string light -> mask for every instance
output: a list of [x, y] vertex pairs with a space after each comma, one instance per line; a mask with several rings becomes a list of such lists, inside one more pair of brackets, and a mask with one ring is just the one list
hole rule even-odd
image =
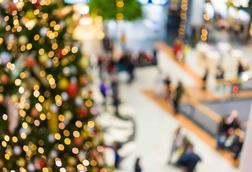
[[185, 35], [185, 30], [187, 18], [188, 4], [188, 0], [183, 0], [181, 1], [181, 5], [180, 9], [181, 7], [180, 18], [180, 23], [178, 32], [179, 34], [179, 38], [184, 39]]

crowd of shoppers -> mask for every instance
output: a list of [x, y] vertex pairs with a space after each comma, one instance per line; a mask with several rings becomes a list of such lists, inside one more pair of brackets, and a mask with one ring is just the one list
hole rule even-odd
[[231, 112], [230, 115], [223, 117], [220, 123], [219, 124], [217, 136], [217, 149], [224, 149], [230, 151], [234, 154], [234, 158], [237, 159], [239, 158], [242, 148], [244, 140], [244, 132], [242, 128], [240, 120], [238, 119], [239, 115], [237, 111], [235, 110]]

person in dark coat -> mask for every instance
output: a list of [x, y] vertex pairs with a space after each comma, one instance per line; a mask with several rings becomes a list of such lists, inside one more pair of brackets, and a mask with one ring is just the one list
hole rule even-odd
[[103, 47], [106, 52], [108, 53], [112, 53], [113, 49], [113, 41], [107, 36], [105, 36], [102, 42], [103, 43]]
[[116, 96], [111, 97], [113, 98], [113, 103], [115, 110], [115, 115], [118, 117], [120, 117], [119, 108], [119, 104], [120, 106], [121, 101], [118, 95]]
[[123, 146], [119, 143], [115, 142], [113, 146], [114, 148], [115, 163], [114, 166], [117, 170], [120, 166], [120, 162], [121, 164], [122, 159], [121, 155], [119, 153], [119, 149]]
[[209, 74], [209, 70], [207, 68], [202, 79], [203, 82], [202, 89], [203, 90], [205, 91], [207, 87], [207, 82]]
[[140, 158], [137, 158], [135, 164], [134, 168], [134, 172], [142, 172], [142, 169], [140, 163]]
[[237, 78], [240, 78], [242, 74], [245, 70], [243, 65], [241, 61], [238, 62], [237, 73]]
[[231, 137], [232, 138], [231, 143], [227, 149], [231, 151], [231, 153], [232, 151], [234, 155], [234, 159], [237, 160], [240, 156], [241, 151], [244, 143], [244, 132], [242, 130], [238, 129], [236, 129]]
[[127, 68], [127, 71], [129, 75], [129, 78], [128, 83], [132, 83], [134, 81], [135, 77], [135, 72], [134, 74], [135, 70], [135, 64], [130, 54], [128, 56], [126, 68]]
[[241, 124], [239, 118], [238, 120], [239, 115], [238, 111], [234, 110], [233, 110], [227, 118], [227, 130], [231, 129], [229, 128], [235, 129], [239, 129], [241, 128]]
[[175, 95], [173, 99], [173, 105], [175, 114], [179, 113], [179, 111], [181, 99], [184, 93], [184, 88], [182, 83], [181, 80], [178, 84], [178, 85], [176, 89]]
[[118, 97], [119, 95], [119, 85], [117, 77], [113, 77], [111, 83], [112, 97]]
[[186, 171], [184, 172], [194, 172], [198, 163], [202, 161], [199, 155], [198, 155], [194, 152], [194, 148], [193, 144], [190, 144], [190, 145], [186, 153], [183, 154], [179, 159], [177, 163], [177, 166], [182, 168]]
[[165, 90], [166, 94], [165, 97], [168, 101], [170, 99], [171, 93], [171, 80], [169, 76], [168, 76], [164, 79]]
[[224, 146], [227, 136], [228, 126], [227, 121], [227, 117], [222, 117], [222, 118], [219, 124], [217, 132], [217, 139], [216, 137], [217, 141], [216, 139], [217, 143], [217, 149], [222, 149], [226, 146]]

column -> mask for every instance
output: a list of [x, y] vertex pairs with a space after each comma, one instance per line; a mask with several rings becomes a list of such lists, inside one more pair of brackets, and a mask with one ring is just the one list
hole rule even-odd
[[241, 156], [240, 165], [240, 172], [251, 172], [252, 170], [252, 106], [251, 104], [250, 111], [250, 115], [247, 128], [246, 136], [245, 141], [242, 152]]

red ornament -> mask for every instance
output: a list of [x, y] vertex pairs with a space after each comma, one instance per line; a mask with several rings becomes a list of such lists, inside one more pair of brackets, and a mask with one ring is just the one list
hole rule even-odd
[[39, 114], [39, 112], [35, 109], [37, 108], [32, 108], [31, 113], [31, 114], [33, 117], [37, 117]]
[[83, 76], [82, 75], [79, 79], [79, 83], [84, 86], [86, 86], [88, 84], [88, 80], [87, 77]]
[[26, 61], [26, 66], [27, 68], [31, 68], [34, 67], [35, 63], [34, 58], [32, 57], [28, 57]]
[[84, 117], [88, 115], [88, 110], [84, 108], [81, 108], [79, 111], [80, 117]]
[[41, 169], [46, 166], [46, 163], [44, 159], [37, 159], [39, 160], [35, 160], [35, 166], [37, 169]]
[[70, 97], [73, 97], [77, 95], [78, 93], [78, 88], [77, 84], [75, 84], [71, 83], [71, 85], [70, 83], [67, 89], [67, 92]]
[[78, 137], [74, 138], [74, 143], [78, 146], [82, 146], [83, 144], [83, 138], [81, 137]]
[[6, 84], [8, 83], [9, 79], [10, 78], [6, 75], [4, 74], [0, 76], [0, 82], [5, 85]]
[[37, 2], [35, 4], [36, 8], [39, 8], [41, 6], [40, 1], [42, 0], [37, 0]]
[[14, 3], [9, 3], [8, 6], [9, 13], [10, 11], [11, 13], [18, 10], [16, 4]]

